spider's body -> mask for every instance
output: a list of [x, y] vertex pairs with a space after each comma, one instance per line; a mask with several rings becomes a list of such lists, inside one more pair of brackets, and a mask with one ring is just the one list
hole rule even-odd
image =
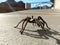
[[[21, 33], [22, 34], [25, 29], [25, 28], [27, 24], [27, 23], [31, 23], [34, 24], [32, 25], [37, 24], [37, 26], [42, 28], [44, 31], [44, 27], [46, 23], [46, 27], [49, 28], [47, 24], [40, 15], [39, 17], [38, 15], [38, 18], [33, 18], [33, 15], [31, 19], [31, 17], [26, 17], [26, 18], [21, 20], [15, 27], [15, 28], [22, 22], [23, 22], [22, 25], [22, 30], [20, 31]], [[24, 26], [24, 24], [25, 24], [25, 25]]]

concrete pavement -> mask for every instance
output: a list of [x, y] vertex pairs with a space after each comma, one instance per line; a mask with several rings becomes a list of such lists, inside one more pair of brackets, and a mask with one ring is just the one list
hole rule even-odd
[[[47, 15], [43, 15], [44, 13], [43, 13], [44, 11], [42, 11], [42, 13], [40, 14], [41, 11], [40, 10], [37, 10], [38, 12], [37, 12], [34, 10], [35, 12], [32, 11], [32, 12], [29, 10], [28, 11], [25, 11], [25, 13], [23, 13], [24, 11], [22, 11], [20, 12], [19, 10], [18, 12], [12, 12], [12, 13], [4, 13], [4, 14], [0, 14], [0, 45], [60, 45], [60, 15], [59, 15], [59, 11], [56, 12], [52, 12], [52, 14], [51, 15], [48, 15], [50, 12], [48, 13], [45, 11], [45, 14], [47, 14]], [[24, 31], [23, 35], [20, 34], [20, 32], [19, 32], [21, 29], [20, 28], [21, 28], [21, 24], [18, 26], [18, 28], [14, 28], [14, 26], [22, 19], [28, 16], [31, 16], [32, 14], [34, 14], [34, 17], [40, 16], [39, 15], [43, 17], [43, 19], [48, 23], [49, 27], [53, 28], [51, 30], [46, 30], [46, 31], [41, 30], [38, 26], [32, 26], [33, 25], [28, 23], [27, 27], [26, 27], [26, 30]], [[52, 15], [53, 13], [57, 13], [58, 15]], [[30, 11], [30, 12], [28, 12], [28, 11]], [[36, 14], [35, 13], [36, 12]], [[50, 10], [49, 10], [50, 11]], [[39, 12], [39, 13], [38, 12]], [[30, 13], [30, 14], [29, 13]], [[36, 15], [37, 14], [37, 15]], [[42, 15], [41, 14], [42, 14]]]

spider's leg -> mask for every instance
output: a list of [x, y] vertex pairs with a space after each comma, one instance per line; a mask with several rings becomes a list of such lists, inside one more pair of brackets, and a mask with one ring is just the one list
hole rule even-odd
[[49, 29], [51, 29], [48, 25], [46, 22], [46, 27]]
[[44, 21], [42, 17], [41, 21], [42, 19], [43, 23], [45, 23], [47, 28], [50, 29], [48, 26], [48, 25], [45, 20]]
[[23, 31], [24, 31], [26, 27], [28, 22], [26, 20], [26, 23], [23, 29]]
[[40, 25], [43, 30], [45, 30], [43, 24], [42, 26], [42, 22]]
[[24, 20], [22, 24], [22, 29], [20, 31], [21, 35], [23, 31], [23, 26], [25, 22]]
[[41, 27], [44, 31], [45, 29], [44, 28], [44, 24], [40, 21], [37, 22], [38, 27]]
[[17, 28], [19, 24], [23, 21], [25, 20], [23, 19], [19, 22], [18, 23], [14, 28]]
[[[26, 21], [26, 24], [24, 25], [25, 21], [23, 22], [23, 24], [22, 24], [22, 30], [20, 31], [22, 35], [24, 30], [24, 31], [27, 25], [28, 22]], [[23, 27], [24, 26], [24, 27]]]

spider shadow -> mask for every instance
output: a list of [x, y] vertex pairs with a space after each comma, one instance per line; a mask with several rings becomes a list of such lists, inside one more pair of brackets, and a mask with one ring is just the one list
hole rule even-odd
[[[37, 30], [29, 30], [29, 29], [25, 29], [25, 32], [23, 33], [23, 35], [29, 36], [34, 38], [38, 38], [38, 39], [49, 39], [50, 36], [52, 38], [56, 40], [56, 43], [60, 45], [60, 39], [57, 38], [51, 35], [55, 35], [55, 36], [57, 35], [60, 36], [59, 32], [56, 31], [52, 29], [50, 31], [49, 29], [42, 30], [42, 29], [37, 29]], [[18, 29], [21, 29], [21, 28], [18, 28]], [[32, 32], [31, 34], [30, 32]], [[36, 32], [37, 34], [35, 34]], [[34, 34], [33, 34], [34, 33]]]
[[[46, 30], [39, 29], [35, 30], [37, 31], [31, 30], [26, 29], [25, 31], [28, 31], [33, 33], [24, 32], [24, 35], [30, 36], [31, 37], [43, 39], [49, 39], [49, 37], [51, 37], [53, 35], [60, 35], [59, 32], [55, 31], [56, 30], [52, 30], [44, 29]], [[39, 34], [33, 34], [34, 31], [34, 33], [37, 32]]]

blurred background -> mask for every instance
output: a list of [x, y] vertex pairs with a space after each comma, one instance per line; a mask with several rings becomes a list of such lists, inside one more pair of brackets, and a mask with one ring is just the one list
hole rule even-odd
[[0, 0], [0, 12], [8, 12], [19, 11], [31, 9], [51, 9], [54, 5], [54, 0]]

